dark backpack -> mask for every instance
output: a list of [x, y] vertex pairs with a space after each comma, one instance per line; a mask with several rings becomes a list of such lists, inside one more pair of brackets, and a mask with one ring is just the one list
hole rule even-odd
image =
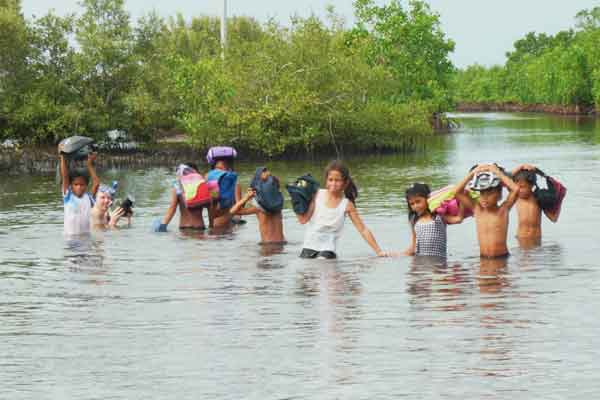
[[225, 209], [232, 207], [235, 202], [235, 192], [237, 181], [237, 174], [232, 171], [226, 171], [215, 169], [208, 171], [207, 178], [208, 182], [214, 181], [218, 181], [219, 191], [219, 204], [220, 208]]
[[535, 172], [544, 178], [546, 183], [546, 188], [540, 188], [537, 184], [534, 191], [534, 195], [541, 209], [545, 211], [554, 212], [559, 208], [566, 193], [566, 188], [557, 180], [545, 174], [537, 168]]
[[269, 176], [266, 181], [259, 180], [253, 184], [252, 188], [256, 191], [256, 200], [258, 203], [266, 212], [275, 214], [279, 212], [283, 209], [284, 199], [282, 194], [279, 188], [279, 184], [276, 178]]
[[319, 188], [319, 184], [309, 173], [300, 177], [292, 184], [287, 184], [286, 188], [291, 198], [293, 209], [295, 213], [301, 215], [307, 212], [313, 197]]

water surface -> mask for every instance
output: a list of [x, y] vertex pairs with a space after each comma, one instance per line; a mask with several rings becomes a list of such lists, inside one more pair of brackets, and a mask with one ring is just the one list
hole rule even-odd
[[[403, 191], [413, 181], [429, 182], [434, 188], [459, 180], [476, 161], [495, 161], [510, 168], [521, 162], [532, 162], [565, 183], [569, 190], [558, 225], [545, 221], [542, 247], [522, 250], [511, 234], [509, 245], [512, 255], [506, 263], [480, 262], [473, 220], [449, 228], [449, 258], [447, 264], [411, 258], [377, 259], [347, 220], [337, 262], [299, 260], [303, 230], [288, 207], [284, 212], [286, 234], [290, 243], [282, 248], [260, 248], [255, 218], [227, 235], [177, 233], [173, 222], [167, 234], [150, 233], [152, 220], [161, 216], [168, 205], [172, 171], [162, 168], [126, 171], [100, 171], [104, 181], [119, 179], [124, 192], [133, 192], [138, 200], [133, 228], [66, 242], [62, 235], [62, 203], [54, 176], [0, 177], [0, 382], [4, 399], [216, 398], [223, 399], [445, 398], [544, 399], [591, 398], [599, 392], [600, 323], [595, 314], [600, 305], [597, 264], [600, 254], [600, 127], [596, 121], [518, 114], [457, 114], [463, 125], [457, 133], [435, 140], [428, 151], [412, 155], [352, 158], [347, 161], [361, 192], [357, 207], [384, 249], [404, 250], [410, 241]], [[326, 161], [270, 162], [271, 169], [285, 181], [310, 171], [319, 176]], [[238, 165], [243, 185], [248, 183], [256, 165]], [[513, 212], [510, 231], [516, 228]]]

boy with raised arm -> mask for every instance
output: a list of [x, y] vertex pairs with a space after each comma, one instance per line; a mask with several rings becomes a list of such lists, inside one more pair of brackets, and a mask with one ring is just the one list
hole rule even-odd
[[[261, 238], [261, 244], [284, 244], [286, 243], [283, 231], [283, 220], [282, 216], [283, 198], [279, 188], [279, 180], [265, 167], [259, 167], [256, 171], [255, 176], [246, 195], [229, 210], [232, 215], [249, 215], [256, 214], [259, 225], [259, 230]], [[253, 204], [249, 207], [245, 207], [250, 200], [253, 200]]]
[[[519, 192], [519, 186], [493, 164], [477, 166], [455, 186], [456, 199], [465, 206], [473, 209], [481, 257], [488, 258], [505, 257], [509, 255], [507, 247], [507, 233], [509, 221], [509, 211], [516, 202]], [[475, 202], [472, 198], [465, 193], [465, 188], [471, 180], [471, 190], [476, 190], [480, 192], [479, 202]], [[499, 205], [502, 195], [502, 188], [503, 184], [510, 191], [506, 200]]]
[[[60, 168], [62, 180], [62, 191], [64, 207], [64, 233], [68, 235], [74, 235], [90, 233], [90, 221], [91, 211], [94, 204], [94, 197], [100, 184], [100, 181], [95, 171], [94, 164], [96, 157], [96, 153], [89, 153], [87, 160], [87, 167], [89, 176], [84, 172], [76, 169], [69, 171], [68, 163], [64, 155], [60, 153], [59, 147], [60, 161]], [[92, 182], [91, 190], [88, 192], [89, 179], [91, 176]]]
[[[517, 237], [521, 243], [522, 239], [526, 243], [530, 240], [536, 241], [539, 245], [542, 233], [541, 227], [542, 223], [542, 209], [533, 193], [533, 189], [537, 182], [537, 178], [536, 174], [540, 171], [534, 166], [529, 164], [521, 164], [512, 171], [513, 179], [519, 187], [519, 195], [516, 204], [518, 219]], [[543, 209], [544, 214], [553, 222], [557, 221], [559, 215], [560, 207], [553, 210]]]

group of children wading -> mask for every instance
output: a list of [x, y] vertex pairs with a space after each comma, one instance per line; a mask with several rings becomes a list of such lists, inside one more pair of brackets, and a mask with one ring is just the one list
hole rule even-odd
[[[410, 245], [403, 255], [447, 257], [447, 225], [460, 223], [469, 216], [474, 216], [481, 258], [508, 257], [507, 236], [510, 209], [516, 204], [518, 217], [517, 239], [524, 244], [540, 243], [542, 213], [556, 223], [566, 190], [556, 179], [549, 177], [532, 165], [526, 164], [520, 165], [509, 174], [495, 164], [476, 165], [458, 184], [432, 192], [427, 184], [419, 183], [412, 184], [405, 192], [411, 229]], [[153, 225], [155, 232], [165, 232], [174, 215], [179, 211], [179, 230], [205, 230], [204, 210], [208, 211], [209, 227], [217, 232], [228, 228], [244, 215], [256, 215], [262, 244], [284, 244], [286, 240], [284, 235], [282, 211], [284, 201], [278, 178], [266, 167], [258, 167], [247, 191], [243, 197], [234, 166], [237, 151], [229, 146], [212, 147], [206, 157], [211, 170], [204, 176], [195, 163], [182, 164], [177, 167], [168, 210], [162, 219]], [[395, 256], [401, 253], [383, 251], [359, 214], [355, 204], [358, 192], [347, 167], [341, 160], [334, 160], [325, 168], [323, 189], [311, 175], [300, 176], [294, 183], [286, 185], [298, 222], [306, 226], [301, 258], [337, 258], [337, 248], [346, 217], [350, 219], [363, 238], [378, 256]], [[111, 209], [116, 186], [101, 185], [94, 168], [95, 152], [86, 153], [88, 174], [69, 169], [68, 154], [59, 147], [64, 205], [64, 229], [68, 235], [87, 233], [92, 229], [114, 229], [125, 216], [131, 224], [131, 203]], [[508, 189], [508, 195], [501, 203], [503, 187]], [[538, 184], [538, 176], [546, 180], [545, 188]]]

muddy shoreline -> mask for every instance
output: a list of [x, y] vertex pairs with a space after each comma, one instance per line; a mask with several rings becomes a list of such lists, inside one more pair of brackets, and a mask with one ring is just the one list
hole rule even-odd
[[[125, 150], [100, 150], [95, 166], [100, 169], [112, 169], [155, 167], [173, 167], [179, 163], [192, 162], [204, 165], [207, 148], [202, 150], [187, 144], [160, 143], [151, 147]], [[59, 160], [55, 146], [35, 146], [37, 147], [13, 148], [0, 148], [0, 173], [9, 175], [26, 174], [42, 174], [55, 173], [58, 167]], [[336, 158], [339, 153], [342, 157], [357, 155], [404, 153], [414, 152], [414, 148], [399, 149], [393, 150], [368, 146], [359, 149], [353, 148], [336, 148], [332, 146], [325, 146], [314, 152], [300, 151], [292, 152], [270, 158], [247, 149], [238, 149], [239, 161], [262, 161], [266, 159], [279, 160], [316, 160], [326, 158]], [[82, 162], [77, 163], [81, 168], [86, 165]]]
[[461, 112], [516, 112], [541, 113], [570, 116], [596, 116], [600, 110], [596, 110], [594, 107], [575, 105], [564, 106], [560, 105], [532, 104], [525, 104], [512, 103], [458, 103], [456, 107], [456, 111]]

